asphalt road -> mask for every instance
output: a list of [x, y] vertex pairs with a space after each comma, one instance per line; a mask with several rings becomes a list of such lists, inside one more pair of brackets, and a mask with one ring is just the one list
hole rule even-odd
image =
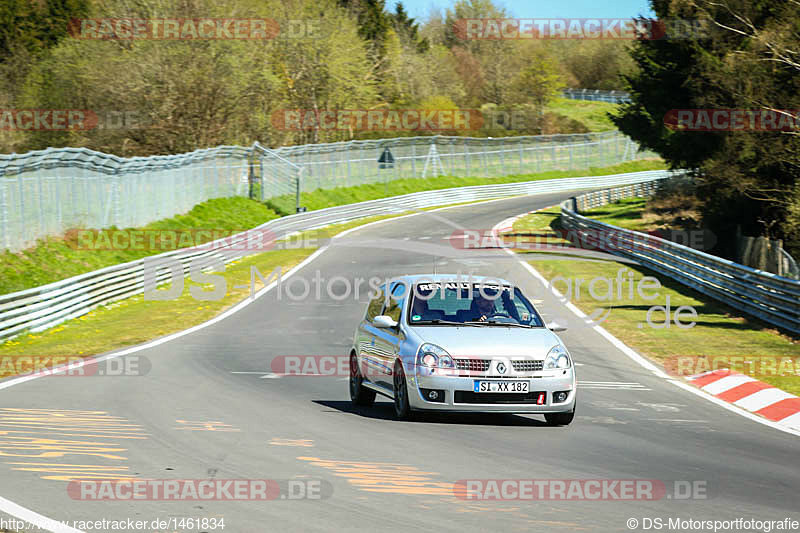
[[[364, 311], [365, 295], [338, 300], [324, 292], [295, 302], [274, 289], [240, 311], [209, 327], [137, 353], [153, 366], [145, 376], [103, 377], [44, 377], [0, 391], [0, 497], [57, 520], [224, 517], [225, 532], [379, 530], [473, 531], [478, 530], [629, 531], [626, 520], [646, 518], [800, 520], [800, 467], [798, 438], [756, 423], [676, 387], [635, 363], [592, 329], [582, 324], [512, 257], [501, 250], [457, 251], [447, 239], [455, 228], [490, 228], [506, 217], [553, 204], [567, 193], [511, 199], [420, 214], [365, 227], [338, 239], [323, 253], [295, 274], [294, 279], [341, 276], [349, 280], [417, 273], [456, 272], [501, 276], [518, 284], [549, 318], [558, 318], [570, 328], [561, 334], [578, 365], [579, 392], [577, 417], [570, 427], [548, 428], [540, 416], [496, 415], [430, 415], [413, 422], [394, 421], [390, 402], [381, 399], [373, 408], [354, 409], [349, 402], [346, 376], [277, 377], [272, 359], [286, 355], [347, 355], [354, 328]], [[324, 480], [324, 499], [257, 501], [81, 501], [69, 497], [66, 478], [122, 475], [140, 479], [229, 479]], [[650, 480], [664, 482], [668, 495], [653, 501], [466, 501], [453, 497], [452, 484], [461, 479]], [[707, 497], [682, 500], [673, 496], [674, 481], [699, 482]]]

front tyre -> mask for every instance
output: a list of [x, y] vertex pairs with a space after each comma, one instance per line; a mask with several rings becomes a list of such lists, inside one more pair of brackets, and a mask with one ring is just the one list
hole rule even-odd
[[361, 375], [357, 357], [355, 353], [350, 354], [350, 371], [349, 386], [351, 402], [355, 405], [362, 406], [370, 406], [374, 404], [376, 396], [376, 392], [363, 386], [363, 379]]
[[568, 425], [573, 421], [575, 414], [574, 408], [572, 412], [548, 413], [545, 414], [545, 419], [548, 425], [553, 426], [564, 426]]
[[396, 418], [400, 420], [407, 420], [411, 418], [411, 411], [409, 403], [407, 383], [402, 363], [398, 360], [395, 365], [393, 373], [394, 397], [394, 406]]

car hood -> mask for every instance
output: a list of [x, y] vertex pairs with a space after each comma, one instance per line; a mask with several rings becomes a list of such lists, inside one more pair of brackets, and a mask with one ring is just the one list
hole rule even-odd
[[528, 328], [489, 326], [419, 326], [413, 328], [415, 333], [425, 342], [435, 344], [443, 348], [453, 356], [522, 356], [538, 359], [544, 359], [551, 348], [561, 342], [557, 335], [545, 328]]

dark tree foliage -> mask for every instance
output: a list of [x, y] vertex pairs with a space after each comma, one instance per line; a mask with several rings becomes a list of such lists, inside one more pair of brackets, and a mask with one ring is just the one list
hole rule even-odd
[[780, 0], [730, 0], [723, 2], [708, 0], [651, 0], [652, 8], [660, 19], [688, 19], [701, 21], [703, 30], [699, 38], [640, 40], [635, 43], [631, 54], [640, 70], [626, 79], [633, 100], [612, 119], [622, 131], [644, 146], [661, 154], [673, 168], [696, 168], [698, 197], [701, 201], [703, 221], [716, 235], [719, 243], [716, 252], [729, 257], [735, 254], [735, 235], [737, 226], [747, 235], [761, 235], [784, 239], [784, 245], [796, 255], [800, 254], [800, 221], [795, 220], [800, 196], [800, 127], [793, 132], [767, 131], [704, 132], [672, 130], [664, 126], [664, 117], [670, 110], [695, 109], [797, 110], [800, 106], [800, 66], [796, 61], [800, 53], [800, 4]]
[[374, 49], [379, 56], [383, 56], [386, 34], [392, 23], [390, 16], [385, 9], [385, 0], [339, 0], [339, 4], [348, 9], [356, 15], [360, 34], [362, 38], [372, 43]]
[[419, 53], [423, 53], [429, 49], [429, 42], [425, 39], [420, 39], [418, 34], [419, 28], [419, 24], [415, 22], [414, 18], [409, 17], [401, 1], [395, 5], [395, 11], [391, 15], [393, 25], [398, 34], [404, 37], [410, 44], [414, 46]]
[[35, 55], [55, 45], [67, 35], [70, 18], [86, 17], [89, 12], [89, 0], [49, 0], [45, 1], [27, 0], [1, 0], [0, 5], [0, 62], [4, 61], [19, 48]]

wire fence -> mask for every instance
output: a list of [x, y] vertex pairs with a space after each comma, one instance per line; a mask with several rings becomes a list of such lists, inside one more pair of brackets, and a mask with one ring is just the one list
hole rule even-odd
[[74, 228], [141, 227], [155, 221], [189, 211], [196, 204], [219, 197], [247, 196], [263, 200], [280, 196], [295, 195], [299, 207], [299, 192], [374, 183], [384, 183], [395, 179], [435, 177], [444, 175], [497, 177], [516, 174], [606, 166], [643, 157], [656, 157], [653, 153], [639, 151], [637, 145], [617, 131], [581, 134], [495, 138], [477, 138], [433, 136], [295, 146], [271, 150], [256, 143], [252, 147], [222, 146], [179, 155], [124, 158], [84, 149], [49, 149], [22, 154], [0, 155], [0, 247], [15, 252], [31, 246], [40, 238], [62, 235]]
[[631, 101], [629, 93], [622, 91], [609, 91], [586, 89], [567, 89], [563, 91], [563, 96], [569, 99], [608, 102], [617, 104]]
[[[583, 169], [611, 165], [630, 160], [657, 156], [651, 152], [639, 152], [637, 144], [617, 131], [596, 133], [484, 138], [437, 136], [417, 137], [293, 146], [277, 148], [276, 153], [304, 169], [301, 186], [302, 191], [378, 183], [405, 178], [427, 178], [441, 175], [499, 177], [515, 174], [527, 174], [555, 170]], [[264, 193], [269, 197], [271, 190]]]

